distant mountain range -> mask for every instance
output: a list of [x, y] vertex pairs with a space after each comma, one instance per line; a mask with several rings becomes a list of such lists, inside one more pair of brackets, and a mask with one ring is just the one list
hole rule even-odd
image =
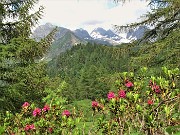
[[[111, 30], [106, 30], [100, 27], [95, 29], [90, 33], [89, 33], [85, 30], [81, 28], [76, 30], [72, 31], [66, 28], [60, 27], [57, 28], [57, 31], [54, 37], [55, 39], [53, 43], [50, 48], [49, 52], [45, 57], [46, 60], [50, 60], [61, 53], [62, 52], [63, 52], [75, 45], [80, 43], [85, 44], [88, 42], [106, 45], [111, 46], [118, 45], [122, 43], [127, 43], [131, 41], [132, 40], [136, 40], [141, 38], [146, 30], [147, 30], [147, 27], [143, 27], [143, 26], [136, 29], [132, 30], [129, 31], [129, 32], [122, 34], [117, 34]], [[32, 38], [36, 39], [38, 41], [48, 35], [56, 26], [51, 24], [52, 23], [47, 23], [45, 24], [40, 26], [35, 29], [32, 35]]]

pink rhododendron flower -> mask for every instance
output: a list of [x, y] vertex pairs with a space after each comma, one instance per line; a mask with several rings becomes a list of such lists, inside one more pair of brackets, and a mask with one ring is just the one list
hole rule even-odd
[[24, 130], [27, 131], [35, 129], [35, 128], [34, 124], [30, 125], [26, 125]]
[[161, 93], [161, 90], [160, 89], [156, 89], [155, 91], [157, 94]]
[[68, 116], [70, 116], [70, 112], [68, 110], [64, 110], [62, 114], [64, 116], [70, 117]]
[[132, 82], [130, 81], [129, 81], [124, 85], [129, 88], [134, 86]]
[[160, 86], [158, 84], [157, 86], [155, 82], [154, 85], [151, 86], [152, 90], [156, 92], [158, 95], [161, 91]]
[[26, 131], [30, 130], [30, 126], [28, 125], [26, 125], [24, 130]]
[[24, 107], [22, 108], [27, 107], [31, 105], [27, 102], [23, 102], [25, 103], [21, 106]]
[[115, 98], [115, 94], [113, 92], [109, 92], [107, 96], [109, 100], [110, 99]]
[[48, 128], [49, 133], [52, 133], [53, 132], [53, 128]]
[[119, 97], [121, 98], [125, 98], [126, 96], [126, 94], [124, 90], [120, 90], [118, 93]]
[[149, 99], [147, 102], [150, 106], [151, 105], [153, 104], [153, 101]]
[[36, 116], [41, 114], [41, 109], [39, 108], [35, 108], [33, 112], [33, 116]]
[[29, 126], [30, 129], [35, 129], [35, 128], [34, 124], [30, 125]]
[[50, 110], [50, 107], [47, 105], [46, 104], [42, 110], [45, 112]]
[[98, 102], [94, 101], [92, 101], [92, 107], [95, 107], [93, 108], [98, 107]]

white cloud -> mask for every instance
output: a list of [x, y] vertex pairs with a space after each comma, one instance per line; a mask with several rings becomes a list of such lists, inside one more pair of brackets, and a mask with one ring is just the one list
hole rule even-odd
[[45, 8], [44, 12], [44, 16], [40, 23], [43, 23], [50, 22], [59, 26], [65, 27], [71, 29], [75, 29], [81, 27], [86, 29], [90, 31], [96, 27], [103, 27], [107, 29], [111, 28], [112, 24], [123, 25], [127, 23], [133, 22], [137, 20], [140, 16], [141, 15], [147, 11], [147, 2], [138, 0], [133, 0], [130, 2], [125, 3], [124, 5], [120, 4], [116, 5], [113, 1], [114, 0], [40, 0], [39, 5], [43, 5]]

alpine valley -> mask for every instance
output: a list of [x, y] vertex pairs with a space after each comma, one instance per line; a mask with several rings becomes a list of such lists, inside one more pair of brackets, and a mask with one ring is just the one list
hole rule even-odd
[[[119, 45], [122, 43], [128, 43], [135, 40], [142, 38], [143, 35], [146, 30], [148, 30], [148, 28], [144, 26], [142, 26], [135, 29], [129, 31], [125, 33], [117, 33], [109, 29], [110, 30], [106, 30], [100, 27], [97, 28], [92, 31], [93, 32], [87, 33], [89, 32], [81, 28], [73, 31], [69, 29], [62, 27], [57, 27], [57, 30], [54, 36], [54, 40], [48, 52], [43, 58], [44, 59], [49, 61], [50, 60], [57, 56], [61, 53], [66, 51], [66, 50], [71, 48], [73, 46], [81, 43], [82, 44], [87, 44], [88, 42], [92, 43], [101, 44], [99, 45], [114, 46]], [[38, 41], [48, 35], [56, 26], [51, 24], [52, 23], [47, 23], [43, 25], [41, 25], [35, 29], [32, 35], [32, 38], [36, 39]]]
[[[83, 0], [68, 1], [67, 6], [61, 3], [66, 10], [63, 12], [58, 11], [59, 5], [52, 1], [47, 5], [55, 9], [55, 13], [49, 10], [43, 10], [46, 6], [40, 6], [43, 0], [0, 0], [0, 135], [90, 135], [180, 135], [180, 49], [180, 0], [138, 0], [130, 7], [122, 8], [128, 0], [110, 0], [99, 7], [93, 2], [93, 7], [88, 10], [86, 6], [91, 7], [90, 0], [88, 1], [87, 5], [84, 3], [80, 4]], [[134, 20], [129, 13], [131, 9], [135, 16], [145, 9], [145, 5], [137, 3], [139, 1], [144, 1], [152, 9], [142, 16], [142, 20], [123, 26], [118, 25], [118, 21], [128, 22]], [[44, 16], [45, 20], [52, 22], [41, 25], [33, 29], [42, 17], [43, 13], [50, 15], [49, 19]], [[106, 27], [96, 27], [96, 24], [106, 24], [106, 22], [114, 24], [114, 29], [110, 29]], [[69, 28], [77, 24], [87, 26], [84, 29], [80, 28], [73, 30]], [[60, 21], [68, 28], [52, 25], [58, 23], [56, 21]], [[68, 24], [65, 20], [58, 18], [62, 16], [68, 19]], [[95, 15], [102, 15], [103, 18], [94, 18]], [[116, 10], [118, 6], [118, 2], [123, 2], [119, 5], [121, 10]], [[101, 10], [105, 6], [110, 11]], [[118, 18], [111, 18], [111, 14]], [[122, 10], [121, 9], [127, 9], [128, 13]], [[85, 14], [90, 11], [93, 15], [87, 14]], [[127, 18], [121, 17], [121, 14], [126, 16]], [[142, 9], [136, 6], [142, 5]], [[88, 29], [93, 27], [92, 32]], [[134, 11], [134, 7], [139, 9]], [[79, 12], [74, 12], [76, 8]], [[77, 22], [72, 20], [76, 18]], [[117, 25], [112, 22], [117, 22]], [[129, 2], [136, 0], [129, 0]]]

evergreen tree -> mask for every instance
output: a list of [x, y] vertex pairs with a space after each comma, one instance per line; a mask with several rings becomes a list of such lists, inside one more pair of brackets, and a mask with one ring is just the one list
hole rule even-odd
[[44, 92], [45, 87], [48, 85], [48, 77], [45, 71], [45, 64], [40, 60], [46, 52], [52, 41], [55, 30], [54, 30], [44, 39], [39, 42], [34, 41], [34, 40], [29, 38], [31, 32], [31, 28], [37, 24], [37, 22], [41, 17], [42, 7], [36, 12], [34, 14], [30, 14], [30, 10], [31, 10], [38, 0], [2, 0], [0, 3], [1, 20], [0, 23], [0, 32], [1, 30], [0, 37], [1, 41], [0, 46], [0, 93], [1, 97], [0, 102], [0, 111], [7, 110], [11, 110], [15, 111], [23, 102], [28, 101], [33, 101], [37, 103], [41, 101], [40, 100], [45, 93]]
[[[127, 30], [130, 28], [134, 28], [138, 26], [144, 25], [148, 26], [152, 26], [153, 28], [146, 33], [142, 39], [146, 41], [148, 40], [153, 41], [158, 39], [162, 39], [166, 38], [169, 34], [175, 30], [179, 30], [180, 26], [180, 1], [178, 0], [150, 0], [149, 4], [151, 11], [144, 15], [143, 18], [144, 18], [143, 21], [130, 24], [123, 26], [119, 26], [115, 25], [115, 28], [120, 31], [123, 30]], [[119, 2], [121, 1], [125, 2], [127, 0], [115, 0], [115, 2]]]
[[37, 12], [33, 13], [31, 13], [34, 7], [34, 5], [39, 1], [37, 0], [1, 0], [0, 5], [0, 38], [1, 43], [7, 43], [13, 38], [21, 36], [22, 37], [29, 37], [31, 33], [31, 28], [36, 25], [39, 19], [41, 18], [43, 11], [44, 8], [41, 6]]
[[[151, 11], [146, 13], [143, 17], [143, 21], [125, 25], [126, 26], [119, 26], [115, 25], [115, 28], [120, 31], [128, 30], [142, 25], [151, 26], [151, 29], [147, 31], [142, 39], [138, 43], [137, 41], [132, 44], [134, 44], [136, 49], [135, 53], [134, 57], [131, 57], [131, 61], [129, 65], [135, 70], [139, 69], [139, 67], [146, 66], [156, 68], [154, 67], [164, 66], [171, 67], [169, 68], [179, 67], [180, 60], [179, 58], [180, 54], [180, 50], [179, 46], [180, 40], [179, 36], [180, 30], [180, 1], [178, 0], [149, 0], [149, 4]], [[125, 2], [128, 0], [113, 0], [116, 2]], [[146, 41], [147, 42], [142, 42], [142, 41]]]

